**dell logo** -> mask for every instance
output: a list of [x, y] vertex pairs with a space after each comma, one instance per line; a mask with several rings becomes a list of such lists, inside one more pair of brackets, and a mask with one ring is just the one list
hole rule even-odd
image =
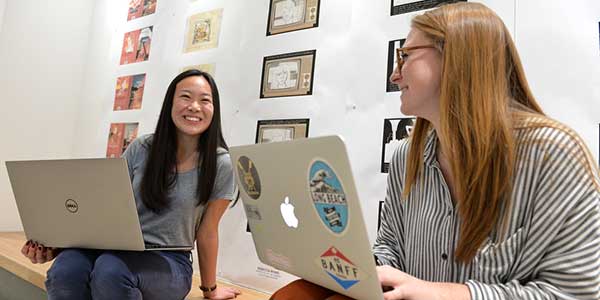
[[78, 206], [77, 202], [72, 199], [67, 199], [65, 203], [65, 206], [68, 211], [72, 213], [76, 213], [78, 210]]

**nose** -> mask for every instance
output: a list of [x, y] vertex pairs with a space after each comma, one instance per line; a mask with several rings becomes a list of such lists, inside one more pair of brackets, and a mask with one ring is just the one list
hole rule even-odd
[[197, 112], [201, 110], [201, 106], [199, 102], [200, 101], [192, 101], [188, 107], [189, 112], [190, 111]]
[[389, 81], [392, 83], [397, 85], [402, 79], [401, 71], [397, 68], [396, 67], [390, 76]]

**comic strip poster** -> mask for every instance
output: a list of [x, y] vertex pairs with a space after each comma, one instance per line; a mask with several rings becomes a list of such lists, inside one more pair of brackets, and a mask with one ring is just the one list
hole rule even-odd
[[269, 16], [267, 32], [267, 36], [288, 32], [311, 28], [318, 27], [320, 0], [270, 0]]
[[223, 9], [219, 9], [196, 14], [189, 17], [188, 21], [186, 34], [184, 52], [189, 52], [215, 48], [218, 46]]
[[145, 84], [146, 74], [138, 74], [136, 75], [118, 77], [117, 80], [115, 90], [115, 96], [113, 110], [115, 111], [124, 110], [128, 110], [141, 109], [144, 90]]
[[384, 119], [383, 138], [381, 160], [381, 173], [388, 173], [389, 169], [389, 164], [395, 151], [399, 145], [401, 140], [409, 136], [414, 125], [415, 118], [391, 118], [389, 119]]
[[303, 51], [264, 57], [263, 62], [260, 98], [284, 97], [291, 96], [312, 95], [316, 50]]
[[434, 8], [441, 5], [446, 3], [461, 2], [467, 2], [467, 0], [427, 0], [419, 1], [395, 0], [391, 0], [391, 16], [396, 15], [408, 13], [417, 11], [422, 10]]
[[144, 28], [125, 33], [123, 41], [123, 44], [120, 61], [120, 65], [130, 64], [133, 63], [147, 61], [149, 58], [152, 39], [153, 26], [149, 26]]
[[128, 7], [128, 15], [127, 20], [129, 21], [138, 18], [153, 14], [156, 10], [156, 4], [157, 0], [130, 0]]
[[106, 157], [111, 158], [117, 158], [121, 156], [130, 143], [134, 141], [137, 136], [139, 123], [112, 123], [109, 130], [107, 148], [107, 152]]

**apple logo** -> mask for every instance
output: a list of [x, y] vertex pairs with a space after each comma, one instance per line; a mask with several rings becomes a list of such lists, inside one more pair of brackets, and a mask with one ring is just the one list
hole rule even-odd
[[286, 196], [283, 203], [280, 206], [280, 211], [285, 223], [288, 227], [297, 228], [298, 226], [298, 220], [294, 213], [294, 206], [290, 203], [289, 199], [290, 198]]

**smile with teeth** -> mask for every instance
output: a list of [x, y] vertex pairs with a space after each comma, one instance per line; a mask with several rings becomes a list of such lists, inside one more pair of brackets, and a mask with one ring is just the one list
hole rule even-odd
[[184, 116], [185, 119], [189, 121], [196, 122], [198, 122], [202, 120], [198, 117], [192, 116]]

